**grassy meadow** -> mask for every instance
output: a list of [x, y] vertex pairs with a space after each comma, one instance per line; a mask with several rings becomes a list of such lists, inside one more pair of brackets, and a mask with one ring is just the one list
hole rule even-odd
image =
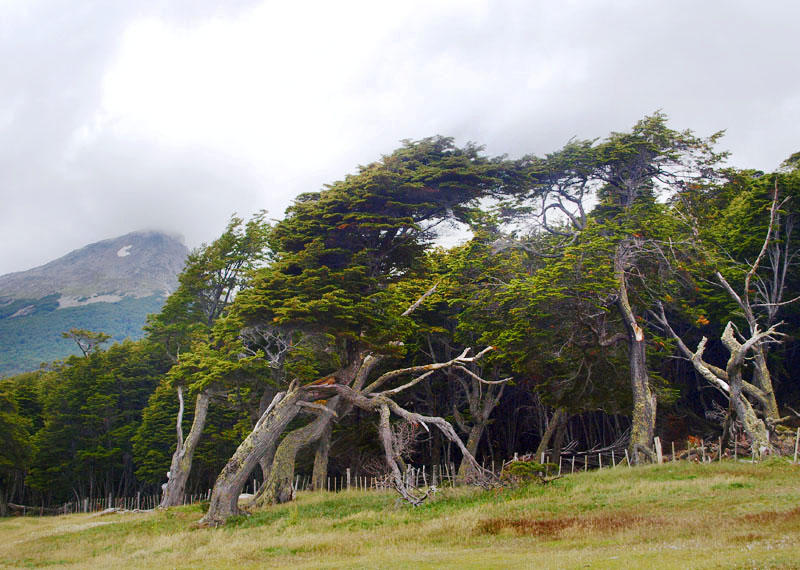
[[630, 469], [623, 467], [567, 476], [544, 486], [535, 484], [521, 488], [487, 491], [457, 488], [441, 490], [435, 501], [417, 508], [398, 503], [389, 492], [300, 493], [297, 501], [240, 517], [220, 529], [195, 529], [190, 525], [202, 516], [199, 507], [180, 507], [164, 512], [15, 518], [0, 520], [0, 568], [461, 568], [500, 568], [779, 569], [800, 568], [800, 467], [779, 459], [760, 464], [726, 462], [702, 465], [686, 462]]

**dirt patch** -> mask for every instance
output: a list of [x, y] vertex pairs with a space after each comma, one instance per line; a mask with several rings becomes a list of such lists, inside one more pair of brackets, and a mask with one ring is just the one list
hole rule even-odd
[[758, 513], [748, 514], [742, 516], [743, 520], [749, 523], [761, 524], [765, 524], [777, 522], [789, 522], [800, 521], [800, 507], [795, 507], [797, 508], [787, 511], [766, 511]]
[[609, 534], [644, 525], [651, 527], [655, 525], [661, 526], [662, 522], [658, 519], [625, 513], [615, 513], [610, 515], [600, 516], [572, 517], [562, 517], [550, 519], [540, 519], [501, 517], [489, 519], [479, 523], [476, 531], [481, 534], [495, 534], [507, 529], [520, 535], [537, 536], [547, 538], [555, 537], [567, 531], [574, 532], [588, 532], [604, 534]]

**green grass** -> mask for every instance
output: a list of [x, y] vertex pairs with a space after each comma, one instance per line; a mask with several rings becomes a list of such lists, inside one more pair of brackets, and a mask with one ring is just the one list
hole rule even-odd
[[414, 509], [401, 503], [389, 492], [301, 493], [297, 501], [238, 517], [220, 530], [194, 529], [190, 524], [201, 517], [200, 507], [181, 507], [164, 512], [105, 516], [73, 515], [48, 518], [6, 519], [0, 523], [0, 567], [31, 568], [51, 566], [79, 568], [673, 568], [705, 569], [800, 568], [800, 468], [782, 460], [762, 464], [730, 463], [703, 465], [684, 463], [630, 469], [623, 467], [565, 477], [548, 485], [486, 491], [459, 488], [441, 491], [435, 501]]

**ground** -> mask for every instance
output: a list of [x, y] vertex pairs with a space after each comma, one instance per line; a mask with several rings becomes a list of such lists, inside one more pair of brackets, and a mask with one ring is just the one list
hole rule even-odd
[[0, 568], [60, 567], [75, 568], [582, 568], [779, 569], [800, 568], [800, 467], [782, 459], [759, 464], [726, 462], [711, 464], [677, 463], [631, 469], [623, 467], [568, 476], [548, 484], [490, 491], [455, 489], [440, 492], [435, 502], [416, 508], [400, 504], [389, 492], [300, 493], [297, 501], [237, 518], [222, 529], [193, 529], [190, 524], [201, 517], [200, 507], [179, 507], [166, 512], [14, 518], [0, 521]]

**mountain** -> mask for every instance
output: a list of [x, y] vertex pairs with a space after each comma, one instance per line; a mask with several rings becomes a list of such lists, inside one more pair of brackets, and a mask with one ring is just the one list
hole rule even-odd
[[0, 276], [0, 376], [36, 369], [42, 363], [78, 353], [73, 341], [61, 338], [61, 333], [73, 327], [105, 332], [117, 340], [141, 337], [146, 315], [160, 310], [167, 295], [178, 287], [177, 277], [183, 267], [188, 250], [180, 240], [163, 232], [139, 231], [88, 245], [37, 268]]

